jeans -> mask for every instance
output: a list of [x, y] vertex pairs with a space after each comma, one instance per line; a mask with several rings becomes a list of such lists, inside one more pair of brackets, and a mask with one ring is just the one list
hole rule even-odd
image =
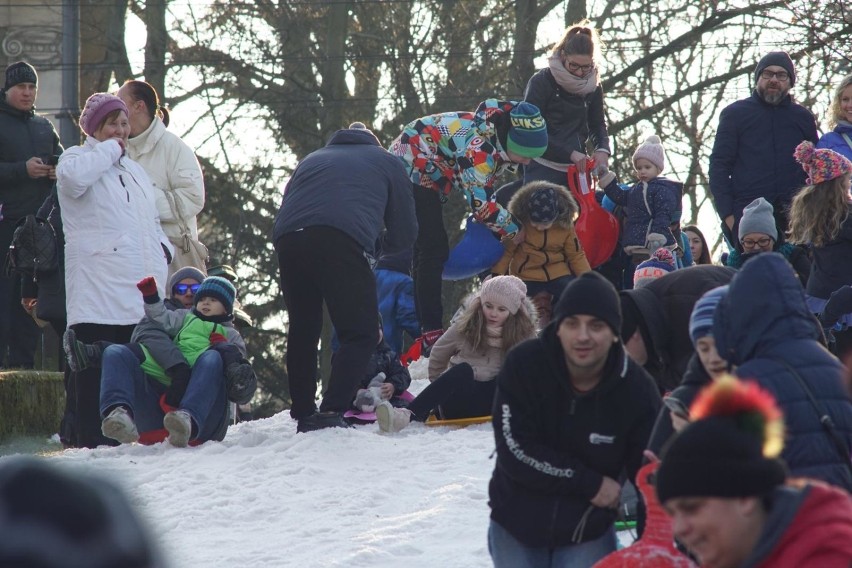
[[610, 553], [616, 550], [616, 538], [614, 526], [597, 539], [574, 545], [568, 545], [555, 548], [543, 548], [528, 547], [517, 540], [497, 522], [491, 519], [488, 534], [488, 546], [495, 568], [588, 568]]
[[[166, 386], [143, 372], [138, 357], [125, 345], [111, 345], [103, 352], [100, 406], [101, 417], [105, 417], [109, 409], [120, 404], [129, 408], [140, 433], [162, 429], [165, 414], [159, 403], [160, 397], [166, 390]], [[217, 351], [209, 350], [200, 355], [193, 366], [189, 384], [179, 408], [188, 412], [197, 428], [197, 435], [192, 438], [202, 442], [213, 439], [222, 440], [227, 429], [228, 413], [222, 358]]]

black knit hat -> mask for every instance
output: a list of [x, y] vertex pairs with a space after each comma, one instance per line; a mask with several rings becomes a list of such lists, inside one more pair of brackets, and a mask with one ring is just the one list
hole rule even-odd
[[553, 222], [559, 214], [559, 209], [556, 192], [550, 185], [544, 185], [535, 189], [530, 196], [529, 205], [529, 217], [532, 222], [545, 224]]
[[755, 68], [754, 76], [755, 84], [763, 70], [770, 66], [779, 66], [785, 69], [789, 75], [790, 87], [794, 86], [796, 77], [794, 64], [788, 53], [784, 51], [776, 51], [768, 53], [762, 57]]
[[[780, 453], [783, 442], [783, 428], [780, 414], [771, 395], [752, 382], [743, 382], [731, 377], [723, 377], [704, 389], [689, 410], [695, 419], [673, 439], [662, 453], [662, 462], [657, 473], [656, 488], [660, 503], [679, 497], [717, 497], [726, 498], [762, 496], [784, 483], [787, 475], [786, 469], [781, 461], [772, 457]], [[772, 418], [749, 406], [749, 399], [767, 401], [779, 417]]]
[[590, 271], [583, 274], [569, 283], [564, 290], [555, 307], [553, 321], [558, 325], [564, 318], [575, 315], [588, 315], [596, 317], [608, 324], [616, 335], [620, 335], [621, 321], [621, 306], [617, 291], [611, 283], [597, 272]]
[[16, 85], [22, 83], [32, 83], [37, 85], [38, 79], [36, 71], [32, 66], [27, 63], [22, 61], [18, 61], [8, 66], [5, 71], [5, 83], [4, 90], [7, 90]]

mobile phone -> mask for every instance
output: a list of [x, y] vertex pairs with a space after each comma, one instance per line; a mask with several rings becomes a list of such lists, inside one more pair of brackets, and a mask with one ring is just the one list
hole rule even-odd
[[689, 418], [689, 410], [687, 406], [680, 400], [671, 396], [663, 397], [663, 401], [667, 408], [676, 415], [688, 420]]
[[55, 166], [58, 164], [59, 155], [53, 155], [49, 157], [48, 157], [44, 165]]

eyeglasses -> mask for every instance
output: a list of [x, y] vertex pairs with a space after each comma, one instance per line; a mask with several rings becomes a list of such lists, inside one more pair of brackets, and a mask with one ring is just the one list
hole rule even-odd
[[768, 246], [772, 241], [771, 237], [767, 237], [756, 240], [748, 239], [741, 240], [741, 243], [744, 248], [753, 248], [757, 246], [762, 248]]
[[785, 81], [789, 79], [789, 74], [785, 71], [779, 71], [775, 72], [768, 70], [763, 70], [760, 75], [764, 80], [770, 80], [776, 78], [780, 81]]
[[175, 285], [173, 289], [176, 294], [181, 295], [186, 295], [187, 291], [191, 291], [195, 295], [202, 284], [188, 284], [180, 283]]
[[567, 61], [567, 69], [571, 72], [575, 72], [580, 71], [584, 75], [588, 74], [594, 67], [594, 63], [585, 65], [578, 64], [571, 61]]

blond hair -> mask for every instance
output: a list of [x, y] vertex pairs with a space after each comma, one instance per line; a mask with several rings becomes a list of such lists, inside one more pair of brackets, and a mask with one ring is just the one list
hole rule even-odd
[[793, 198], [790, 210], [789, 220], [789, 242], [796, 244], [809, 244], [817, 247], [821, 247], [836, 239], [843, 224], [849, 216], [849, 194], [844, 186], [846, 177], [849, 173], [836, 178], [802, 188]]
[[560, 56], [571, 55], [586, 55], [591, 56], [593, 61], [597, 63], [600, 56], [600, 51], [601, 41], [597, 32], [590, 24], [590, 20], [583, 20], [566, 29], [564, 34], [560, 41], [555, 44], [551, 54]]
[[[504, 353], [508, 352], [511, 348], [525, 340], [535, 337], [536, 333], [536, 317], [534, 311], [530, 313], [531, 307], [525, 298], [520, 307], [515, 314], [509, 314], [502, 327], [502, 349]], [[463, 313], [457, 323], [460, 334], [472, 347], [475, 352], [486, 348], [488, 339], [487, 328], [487, 322], [484, 316], [480, 297], [477, 295], [468, 302]]]
[[840, 121], [845, 119], [845, 114], [841, 108], [841, 98], [844, 90], [850, 86], [852, 86], [852, 73], [843, 79], [835, 90], [832, 102], [829, 108], [829, 115], [828, 119], [829, 127], [833, 129], [838, 123]]

